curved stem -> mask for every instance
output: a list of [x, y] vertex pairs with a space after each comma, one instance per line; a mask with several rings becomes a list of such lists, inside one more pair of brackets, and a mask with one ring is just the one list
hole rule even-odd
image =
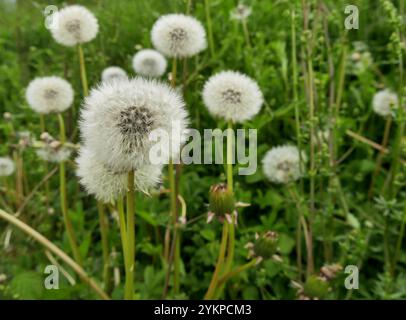
[[110, 299], [108, 295], [102, 290], [94, 280], [90, 278], [80, 265], [78, 264], [70, 257], [41, 234], [20, 220], [16, 218], [12, 215], [0, 209], [0, 218], [4, 219], [18, 228], [33, 238], [50, 251], [56, 255], [60, 258], [76, 272], [83, 282], [89, 285], [102, 299], [106, 300]]
[[132, 300], [134, 293], [134, 279], [135, 257], [135, 221], [134, 223], [135, 215], [135, 194], [134, 175], [134, 171], [132, 170], [128, 173], [127, 182], [127, 245], [127, 257], [128, 267], [126, 276], [125, 289], [125, 300]]
[[223, 284], [231, 278], [244, 271], [254, 266], [258, 263], [258, 259], [254, 259], [249, 262], [230, 271], [221, 277], [220, 278], [218, 282], [218, 285], [222, 285]]
[[212, 299], [214, 294], [217, 287], [217, 286], [219, 275], [223, 265], [226, 248], [228, 236], [228, 223], [224, 222], [223, 227], [222, 237], [221, 241], [219, 254], [214, 273], [213, 274], [208, 290], [205, 295], [204, 298], [206, 300]]
[[[59, 166], [60, 178], [60, 197], [61, 209], [63, 216], [64, 222], [68, 237], [71, 249], [75, 260], [78, 264], [82, 265], [82, 260], [71, 221], [68, 212], [67, 194], [66, 187], [66, 172], [65, 161], [61, 161]], [[61, 114], [58, 114], [59, 127], [60, 131], [60, 141], [63, 146], [66, 142], [65, 129], [63, 117]]]

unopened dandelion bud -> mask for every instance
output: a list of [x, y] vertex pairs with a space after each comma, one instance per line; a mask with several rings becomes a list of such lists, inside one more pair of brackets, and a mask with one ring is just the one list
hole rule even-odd
[[267, 232], [261, 235], [257, 236], [252, 248], [252, 252], [254, 256], [259, 257], [261, 257], [265, 260], [272, 258], [276, 252], [279, 238], [277, 233], [272, 231], [267, 231]]
[[209, 208], [212, 213], [219, 217], [224, 217], [227, 215], [232, 215], [235, 210], [235, 201], [234, 196], [232, 191], [227, 188], [226, 184], [221, 183], [214, 185], [210, 188], [209, 197]]
[[327, 281], [320, 277], [315, 275], [310, 275], [312, 276], [309, 276], [305, 283], [303, 287], [303, 295], [311, 299], [322, 299], [326, 298], [330, 288], [329, 289], [329, 284]]

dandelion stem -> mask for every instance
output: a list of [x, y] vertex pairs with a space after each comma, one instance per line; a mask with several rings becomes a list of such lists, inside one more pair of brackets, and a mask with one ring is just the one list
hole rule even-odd
[[231, 121], [228, 122], [227, 141], [227, 186], [229, 191], [233, 193], [233, 126]]
[[247, 46], [250, 48], [251, 48], [251, 44], [249, 34], [247, 20], [246, 18], [244, 19], [242, 19], [242, 23], [243, 29], [244, 34]]
[[103, 262], [103, 273], [104, 289], [109, 293], [111, 286], [111, 270], [109, 264], [109, 248], [108, 231], [108, 227], [105, 215], [104, 205], [99, 200], [97, 203], [100, 229], [102, 246]]
[[94, 280], [90, 278], [80, 265], [76, 262], [64, 252], [41, 234], [23, 222], [12, 215], [0, 209], [0, 218], [4, 219], [18, 228], [33, 238], [50, 251], [59, 257], [76, 272], [83, 282], [87, 284], [104, 300], [110, 300], [109, 296], [102, 290]]
[[213, 35], [211, 18], [210, 9], [210, 0], [204, 0], [205, 9], [207, 26], [208, 32], [208, 36], [210, 51], [212, 59], [213, 58], [215, 54], [214, 48], [214, 44]]
[[134, 279], [135, 257], [135, 199], [135, 192], [134, 175], [134, 171], [132, 170], [128, 172], [127, 181], [127, 242], [127, 257], [128, 267], [126, 276], [125, 289], [125, 300], [133, 300], [134, 292]]
[[218, 282], [218, 285], [221, 285], [228, 281], [231, 278], [242, 272], [247, 270], [255, 266], [258, 262], [257, 257], [249, 262], [230, 271], [221, 277], [220, 278]]
[[219, 254], [217, 262], [208, 290], [205, 295], [204, 298], [205, 300], [209, 300], [213, 298], [215, 291], [217, 287], [218, 281], [219, 276], [222, 269], [225, 255], [228, 236], [228, 223], [224, 220], [223, 227], [222, 237], [221, 240]]
[[[49, 203], [50, 195], [49, 197], [50, 191], [49, 182], [50, 181], [46, 180], [44, 188], [45, 194], [45, 198], [46, 206], [49, 207]], [[45, 132], [46, 131], [45, 120], [45, 116], [42, 114], [40, 114], [40, 125], [41, 133]], [[48, 163], [45, 161], [43, 162], [45, 174], [48, 174]]]
[[401, 250], [403, 239], [405, 231], [406, 217], [406, 207], [405, 205], [404, 210], [401, 224], [398, 238], [396, 243], [396, 247], [393, 260], [391, 271], [392, 276], [395, 276], [397, 264], [398, 262]]
[[80, 71], [80, 75], [82, 84], [83, 94], [85, 97], [88, 96], [89, 92], [87, 78], [85, 63], [84, 55], [82, 46], [80, 44], [77, 46], [78, 50], [79, 61]]
[[128, 253], [127, 246], [127, 234], [126, 227], [125, 214], [124, 209], [123, 198], [120, 197], [117, 201], [117, 207], [119, 218], [119, 222], [121, 238], [123, 253], [124, 262], [126, 273], [126, 275], [128, 271], [127, 251]]
[[[70, 245], [75, 261], [80, 265], [82, 265], [82, 261], [79, 249], [77, 243], [73, 228], [71, 221], [69, 217], [68, 210], [66, 180], [66, 172], [65, 161], [61, 161], [59, 170], [60, 174], [60, 196], [61, 208], [66, 229]], [[60, 134], [60, 141], [63, 146], [66, 143], [65, 128], [63, 117], [59, 112], [58, 115]]]

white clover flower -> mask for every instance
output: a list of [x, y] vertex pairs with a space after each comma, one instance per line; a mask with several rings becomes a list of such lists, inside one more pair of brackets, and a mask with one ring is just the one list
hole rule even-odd
[[398, 107], [398, 96], [394, 93], [391, 91], [387, 89], [379, 91], [373, 97], [372, 105], [374, 112], [384, 117], [389, 115], [392, 114], [392, 110]]
[[162, 54], [155, 50], [149, 49], [143, 49], [136, 53], [133, 58], [133, 67], [136, 73], [142, 76], [153, 77], [158, 77], [162, 76], [165, 72], [167, 67], [167, 62], [165, 58]]
[[195, 55], [203, 50], [207, 47], [206, 34], [203, 25], [198, 20], [193, 17], [181, 14], [169, 14], [160, 17], [155, 23], [151, 31], [151, 36], [154, 47], [165, 55], [169, 57], [183, 58]]
[[203, 99], [204, 103], [212, 115], [220, 117], [233, 122], [242, 122], [251, 119], [260, 111], [263, 101], [263, 96], [257, 83], [247, 76], [241, 73], [232, 71], [223, 71], [209, 78], [205, 84], [203, 90]]
[[126, 71], [119, 67], [115, 66], [111, 66], [106, 68], [102, 71], [102, 81], [113, 81], [117, 79], [127, 79], [128, 77]]
[[252, 11], [251, 8], [241, 3], [236, 7], [236, 8], [231, 11], [231, 18], [235, 20], [244, 20], [248, 18], [248, 16], [250, 16]]
[[32, 80], [29, 84], [26, 91], [26, 99], [31, 108], [35, 111], [42, 114], [55, 113], [60, 113], [66, 110], [72, 105], [74, 97], [74, 93], [70, 84], [65, 80], [59, 77], [53, 76], [49, 77], [43, 77]]
[[167, 138], [166, 144], [162, 149], [162, 160], [178, 155], [182, 144], [186, 138], [185, 130], [188, 123], [187, 112], [181, 95], [162, 82], [138, 77], [130, 80], [120, 80], [112, 82], [104, 83], [93, 89], [90, 94], [85, 100], [81, 115], [80, 125], [82, 137], [85, 143], [101, 162], [117, 171], [129, 171], [147, 163], [157, 163], [150, 160], [150, 151], [157, 146], [157, 142], [151, 138], [151, 134], [165, 134]]
[[73, 46], [91, 41], [96, 37], [99, 27], [97, 20], [93, 13], [83, 6], [77, 5], [70, 5], [58, 11], [52, 15], [53, 22], [50, 27], [51, 33], [57, 43], [67, 46]]
[[56, 163], [64, 162], [64, 161], [68, 160], [72, 153], [72, 149], [67, 147], [62, 146], [58, 148], [53, 148], [49, 146], [45, 146], [36, 150], [36, 153], [38, 157], [47, 162]]
[[6, 157], [0, 157], [0, 176], [9, 176], [14, 173], [15, 167], [14, 163], [10, 158]]
[[[116, 171], [101, 163], [95, 155], [86, 147], [82, 147], [76, 160], [77, 168], [76, 174], [80, 178], [80, 182], [84, 187], [88, 193], [94, 195], [100, 202], [109, 203], [121, 196], [125, 196], [127, 189], [127, 172], [122, 172]], [[162, 171], [162, 166], [154, 165], [144, 165], [135, 171], [134, 179], [135, 187], [138, 190], [146, 193], [160, 182], [160, 179]]]
[[[301, 177], [300, 163], [300, 159], [299, 150], [294, 146], [285, 145], [272, 148], [266, 154], [262, 161], [263, 167], [264, 172], [266, 177], [272, 182], [280, 184], [284, 184], [295, 181]], [[305, 156], [303, 155], [301, 160], [306, 161]]]

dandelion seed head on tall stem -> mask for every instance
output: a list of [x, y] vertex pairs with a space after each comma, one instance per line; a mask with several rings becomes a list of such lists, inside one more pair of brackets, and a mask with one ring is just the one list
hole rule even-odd
[[[301, 176], [300, 160], [300, 156], [298, 148], [294, 146], [285, 145], [271, 148], [266, 154], [262, 161], [263, 167], [264, 172], [266, 177], [272, 182], [279, 184], [286, 184], [298, 180]], [[302, 154], [302, 160], [305, 160], [305, 156]]]
[[14, 162], [9, 158], [7, 157], [0, 157], [0, 176], [8, 176], [12, 175], [15, 170], [15, 166]]
[[252, 11], [250, 7], [242, 3], [239, 3], [236, 8], [235, 8], [232, 10], [230, 15], [232, 19], [241, 21], [246, 19], [251, 15]]
[[51, 33], [56, 42], [65, 46], [73, 46], [91, 41], [95, 38], [98, 32], [99, 28], [98, 22], [93, 13], [83, 6], [77, 5], [71, 5], [60, 10], [53, 14], [54, 23], [51, 24]]
[[130, 80], [121, 80], [101, 84], [92, 90], [89, 96], [85, 100], [81, 115], [80, 125], [82, 137], [85, 143], [101, 162], [118, 171], [128, 171], [136, 169], [145, 164], [151, 163], [150, 149], [158, 143], [150, 136], [158, 132], [166, 133], [167, 143], [172, 148], [162, 148], [162, 157], [168, 159], [178, 154], [182, 144], [186, 138], [186, 128], [188, 123], [187, 112], [181, 95], [162, 82], [140, 78], [135, 78]]
[[164, 56], [159, 52], [155, 50], [149, 49], [143, 49], [136, 53], [133, 58], [133, 67], [136, 73], [139, 75], [147, 77], [161, 77], [165, 73], [167, 66], [167, 62]]
[[260, 110], [263, 103], [263, 95], [257, 83], [252, 79], [241, 73], [233, 71], [223, 71], [209, 78], [205, 84], [203, 90], [203, 100], [205, 105], [213, 116], [219, 117], [234, 122], [243, 122], [253, 118]]
[[30, 82], [26, 90], [26, 99], [30, 107], [35, 111], [41, 114], [60, 113], [68, 109], [72, 105], [74, 97], [74, 92], [71, 85], [65, 80], [59, 77], [53, 76], [45, 77], [36, 78]]
[[193, 17], [181, 14], [169, 14], [160, 17], [155, 23], [151, 31], [151, 37], [154, 47], [159, 51], [168, 57], [185, 58], [193, 56], [207, 48], [206, 34], [203, 26], [200, 21], [199, 21]]

